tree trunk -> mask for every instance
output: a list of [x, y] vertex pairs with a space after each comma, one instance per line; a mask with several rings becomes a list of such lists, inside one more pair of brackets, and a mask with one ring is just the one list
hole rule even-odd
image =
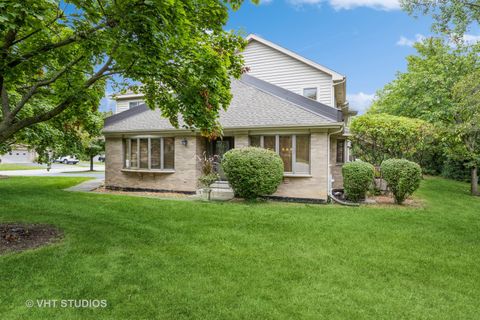
[[476, 196], [480, 195], [478, 191], [478, 167], [476, 166], [471, 168], [471, 194]]
[[94, 163], [93, 158], [94, 160], [94, 156], [90, 156], [90, 171], [94, 171]]

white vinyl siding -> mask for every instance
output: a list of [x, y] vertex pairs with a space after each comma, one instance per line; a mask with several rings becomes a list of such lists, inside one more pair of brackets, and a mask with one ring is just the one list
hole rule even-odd
[[116, 103], [116, 108], [115, 113], [117, 114], [124, 111], [129, 110], [130, 106], [130, 102], [133, 102], [142, 101], [137, 98], [133, 98], [129, 99], [125, 99], [117, 100]]
[[334, 107], [333, 86], [332, 76], [304, 63], [268, 46], [253, 40], [247, 46], [243, 54], [245, 60], [245, 64], [249, 69], [248, 74], [303, 96], [304, 88], [317, 88], [317, 100], [322, 103]]

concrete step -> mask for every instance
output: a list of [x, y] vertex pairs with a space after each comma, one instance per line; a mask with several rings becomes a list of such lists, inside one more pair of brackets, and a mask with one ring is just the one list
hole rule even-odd
[[210, 196], [210, 200], [225, 201], [230, 200], [234, 198], [234, 193], [232, 189], [214, 188], [212, 188], [211, 191]]
[[215, 181], [211, 186], [211, 188], [222, 189], [231, 189], [227, 181]]

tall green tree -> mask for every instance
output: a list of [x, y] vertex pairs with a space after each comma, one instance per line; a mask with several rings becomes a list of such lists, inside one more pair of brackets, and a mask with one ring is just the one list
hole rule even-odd
[[144, 93], [147, 104], [152, 108], [160, 108], [174, 125], [179, 125], [178, 118], [180, 114], [186, 126], [199, 128], [206, 134], [220, 129], [216, 118], [220, 110], [227, 107], [231, 99], [230, 86], [230, 77], [239, 77], [243, 71], [242, 57], [235, 53], [244, 48], [245, 42], [239, 35], [222, 30], [228, 19], [228, 10], [238, 8], [244, 0], [26, 0], [20, 1], [0, 0], [0, 144], [5, 144], [22, 130], [65, 114], [70, 119], [76, 118], [81, 119], [82, 115], [98, 105], [104, 94], [106, 79], [115, 80], [115, 86], [121, 88], [131, 83], [142, 83], [138, 90]]
[[[422, 119], [432, 123], [442, 132], [441, 136], [444, 147], [445, 155], [451, 159], [463, 162], [472, 172], [472, 177], [475, 178], [478, 165], [478, 147], [475, 128], [478, 124], [477, 112], [478, 104], [473, 103], [477, 97], [474, 84], [478, 83], [480, 66], [480, 49], [478, 45], [469, 46], [465, 45], [454, 46], [445, 39], [433, 38], [414, 45], [419, 54], [407, 57], [408, 67], [406, 72], [397, 74], [397, 78], [378, 92], [378, 98], [374, 103], [368, 113], [384, 113]], [[477, 183], [477, 179], [472, 179], [472, 194], [476, 194]]]
[[478, 169], [480, 165], [480, 85], [479, 81], [480, 77], [480, 69], [478, 69], [467, 75], [460, 81], [455, 86], [453, 91], [455, 100], [452, 112], [454, 120], [450, 125], [447, 125], [446, 129], [450, 134], [447, 135], [448, 139], [450, 157], [462, 160], [466, 162], [471, 171], [471, 193], [474, 195], [480, 195], [478, 188]]
[[369, 112], [383, 112], [395, 115], [419, 118], [431, 122], [449, 122], [453, 120], [451, 109], [454, 103], [453, 88], [464, 76], [479, 67], [480, 59], [479, 55], [480, 51], [479, 46], [452, 46], [445, 38], [430, 38], [415, 44], [416, 54], [407, 57], [407, 72], [398, 73], [396, 79], [377, 92], [377, 97]]
[[101, 138], [101, 131], [105, 117], [104, 113], [96, 111], [89, 111], [80, 118], [76, 117], [71, 117], [69, 113], [64, 113], [52, 119], [26, 128], [16, 135], [15, 142], [35, 146], [35, 150], [38, 155], [37, 161], [40, 163], [50, 163], [56, 157], [67, 155], [72, 155], [83, 156], [88, 158], [90, 153], [89, 148], [90, 144], [94, 143]]
[[453, 34], [454, 36], [461, 37], [473, 23], [480, 23], [480, 1], [476, 0], [400, 0], [403, 9], [412, 14], [414, 14], [418, 12], [422, 14], [432, 14], [435, 20], [434, 29], [443, 33]]
[[393, 158], [401, 158], [413, 161], [421, 165], [425, 172], [432, 173], [435, 167], [431, 164], [439, 152], [440, 148], [438, 144], [439, 138], [437, 133], [433, 125], [423, 120], [384, 114], [374, 114], [368, 113], [354, 118], [350, 127], [351, 132], [353, 133], [352, 140], [353, 151], [355, 156], [378, 167], [385, 160]]

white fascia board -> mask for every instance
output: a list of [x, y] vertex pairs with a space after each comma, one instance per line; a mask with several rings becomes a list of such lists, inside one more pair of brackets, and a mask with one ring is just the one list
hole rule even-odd
[[135, 94], [131, 93], [133, 94], [115, 94], [111, 95], [112, 98], [116, 100], [123, 99], [138, 98], [142, 98], [145, 96], [142, 94]]

